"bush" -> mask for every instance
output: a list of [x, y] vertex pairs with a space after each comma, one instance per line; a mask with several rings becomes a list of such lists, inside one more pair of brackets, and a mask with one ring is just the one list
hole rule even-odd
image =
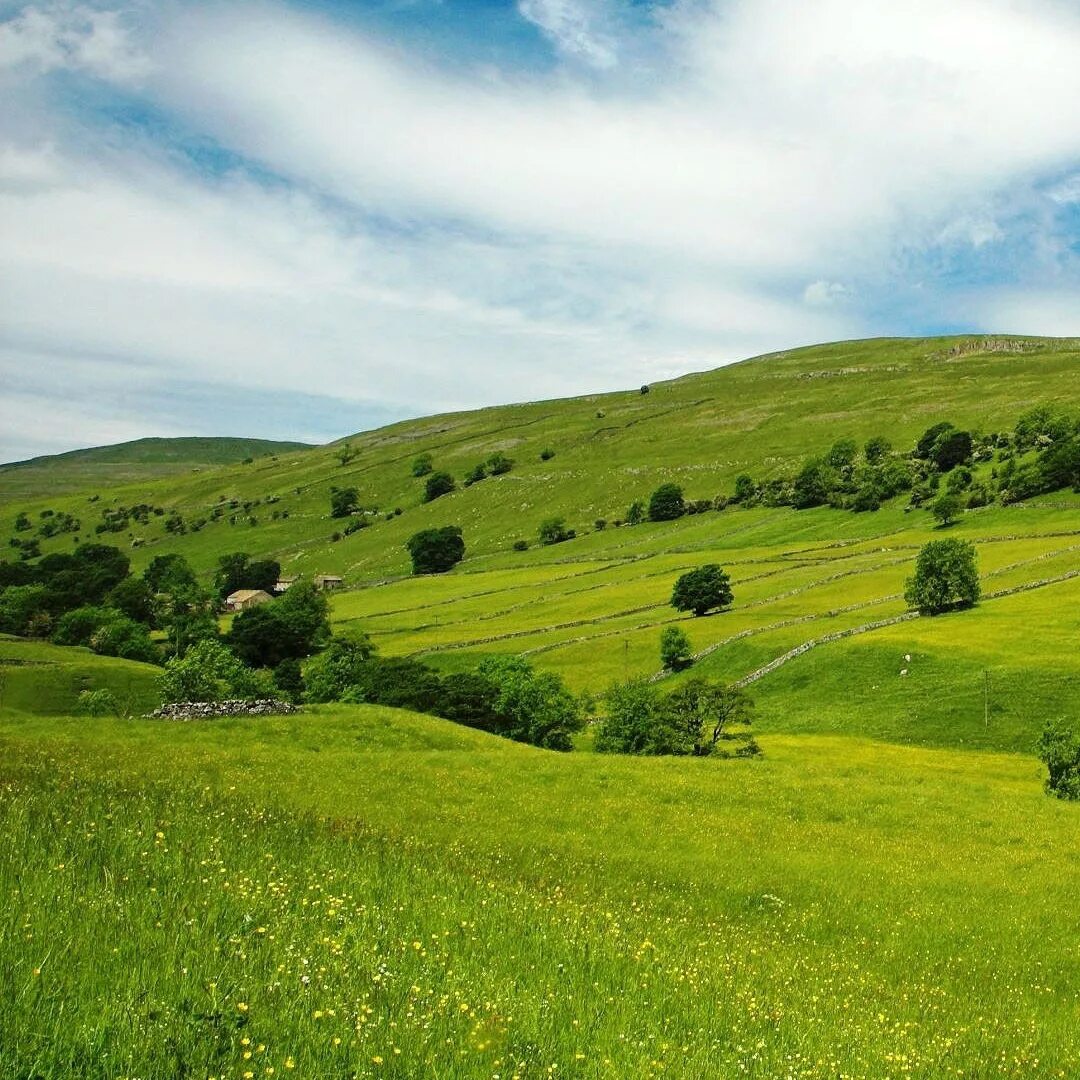
[[648, 509], [648, 516], [651, 521], [661, 521], [674, 520], [682, 516], [686, 511], [684, 496], [681, 487], [673, 483], [665, 483], [656, 489], [650, 497]]
[[959, 498], [952, 494], [943, 494], [934, 501], [931, 507], [931, 512], [936, 521], [943, 527], [947, 527], [953, 523], [957, 515], [961, 512], [962, 506]]
[[412, 476], [419, 478], [430, 474], [433, 470], [433, 459], [431, 453], [423, 453], [413, 460], [411, 467]]
[[441, 698], [441, 682], [436, 672], [420, 662], [403, 657], [387, 658], [373, 657], [360, 665], [355, 681], [342, 697], [343, 702], [366, 703], [435, 714]]
[[914, 574], [906, 583], [905, 598], [909, 606], [926, 615], [934, 615], [945, 611], [972, 606], [979, 598], [980, 588], [976, 564], [976, 552], [973, 544], [955, 539], [947, 539], [928, 542], [919, 553]]
[[734, 492], [731, 501], [737, 503], [748, 504], [752, 503], [757, 493], [757, 488], [752, 478], [747, 474], [739, 474], [735, 480]]
[[305, 700], [316, 704], [342, 700], [349, 691], [360, 684], [364, 674], [364, 664], [375, 655], [375, 648], [366, 634], [354, 632], [332, 638], [328, 646], [309, 661], [303, 672]]
[[864, 457], [868, 464], [875, 465], [885, 460], [891, 452], [892, 446], [888, 439], [880, 435], [873, 437], [867, 441], [863, 449]]
[[89, 642], [90, 648], [97, 654], [156, 664], [160, 663], [162, 658], [160, 651], [151, 639], [145, 626], [117, 612], [112, 619], [102, 624], [91, 636]]
[[437, 711], [443, 718], [491, 733], [499, 733], [505, 725], [505, 718], [499, 713], [500, 688], [494, 681], [474, 672], [460, 672], [443, 677]]
[[237, 615], [227, 638], [228, 643], [248, 666], [274, 668], [285, 659], [307, 657], [320, 648], [330, 639], [327, 598], [309, 582], [296, 582], [279, 599], [244, 611]]
[[423, 530], [410, 537], [405, 546], [411, 557], [413, 574], [425, 574], [445, 572], [449, 570], [464, 558], [465, 547], [460, 526], [451, 526]]
[[702, 616], [711, 608], [723, 608], [734, 602], [729, 576], [716, 564], [706, 564], [679, 577], [675, 584], [670, 601], [673, 607], [680, 611], [693, 611], [695, 616]]
[[512, 546], [514, 551], [521, 552], [528, 550], [529, 546], [529, 542], [524, 539], [517, 539]]
[[572, 734], [583, 726], [580, 704], [558, 676], [550, 673], [536, 673], [524, 659], [517, 657], [488, 657], [479, 664], [477, 673], [498, 686], [499, 694], [496, 708], [503, 724], [499, 733], [516, 740], [549, 749], [567, 751], [572, 749]]
[[486, 478], [487, 474], [485, 464], [481, 463], [475, 466], [468, 472], [464, 478], [464, 486], [468, 487]]
[[971, 435], [965, 431], [949, 430], [941, 434], [931, 450], [930, 456], [940, 471], [944, 473], [949, 471], [958, 465], [963, 464], [971, 460], [973, 449], [973, 441]]
[[1061, 799], [1080, 800], [1080, 735], [1075, 728], [1059, 720], [1047, 723], [1040, 737], [1037, 747], [1038, 756], [1048, 768], [1046, 791]]
[[598, 752], [641, 755], [670, 754], [675, 752], [675, 733], [664, 710], [658, 692], [646, 680], [638, 678], [613, 685], [604, 696], [604, 714], [597, 730], [594, 746]]
[[555, 455], [555, 451], [550, 448], [545, 448], [540, 453], [540, 459], [545, 462], [551, 460]]
[[489, 457], [486, 463], [492, 476], [501, 475], [509, 472], [513, 467], [514, 461], [501, 452], [496, 452]]
[[349, 517], [359, 509], [359, 492], [354, 486], [346, 488], [332, 488], [330, 494], [330, 500], [331, 518], [342, 518]]
[[435, 472], [428, 476], [425, 486], [424, 501], [429, 502], [454, 491], [457, 486], [449, 472]]
[[107, 688], [93, 690], [83, 690], [78, 695], [76, 703], [76, 713], [80, 715], [97, 717], [110, 715], [118, 717], [120, 710], [119, 705], [113, 693]]
[[645, 510], [642, 501], [635, 500], [628, 509], [626, 517], [626, 525], [638, 525], [645, 519]]

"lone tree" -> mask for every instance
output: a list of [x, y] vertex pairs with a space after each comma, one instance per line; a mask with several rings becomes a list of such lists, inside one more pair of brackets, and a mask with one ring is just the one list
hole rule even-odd
[[649, 498], [648, 515], [650, 521], [661, 521], [674, 520], [684, 515], [686, 509], [682, 488], [673, 483], [665, 483], [656, 489]]
[[733, 595], [728, 574], [717, 564], [706, 564], [679, 577], [675, 584], [671, 599], [671, 605], [680, 611], [693, 611], [695, 616], [701, 616], [713, 608], [724, 608], [733, 602]]
[[931, 505], [931, 513], [943, 528], [952, 524], [961, 510], [961, 503], [957, 496], [950, 494], [943, 494]]
[[356, 487], [339, 488], [331, 488], [330, 499], [331, 517], [336, 518], [342, 518], [349, 517], [359, 509], [359, 493]]
[[688, 637], [678, 626], [668, 626], [662, 632], [660, 638], [660, 657], [663, 667], [676, 672], [689, 666], [692, 661], [691, 644]]
[[974, 544], [952, 538], [928, 542], [919, 553], [914, 575], [906, 581], [905, 599], [910, 606], [925, 615], [933, 615], [951, 610], [969, 607], [977, 602], [980, 592]]
[[574, 530], [567, 529], [564, 518], [559, 517], [546, 520], [538, 528], [538, 537], [542, 545], [548, 546], [574, 538], [575, 534]]
[[429, 502], [455, 490], [456, 485], [451, 475], [443, 470], [429, 474], [425, 486], [424, 502]]
[[464, 558], [465, 548], [461, 527], [451, 525], [443, 527], [427, 529], [413, 534], [405, 544], [412, 560], [413, 574], [441, 573], [449, 570]]

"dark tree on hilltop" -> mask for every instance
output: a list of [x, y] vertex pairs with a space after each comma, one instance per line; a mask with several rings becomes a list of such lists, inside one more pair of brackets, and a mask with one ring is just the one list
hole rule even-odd
[[976, 563], [976, 552], [973, 544], [955, 539], [944, 539], [927, 543], [918, 556], [914, 575], [906, 583], [905, 598], [909, 606], [928, 616], [959, 608], [970, 607], [976, 603], [981, 593]]
[[424, 501], [429, 502], [455, 490], [456, 485], [451, 475], [447, 472], [439, 471], [428, 476], [425, 486]]
[[465, 547], [460, 526], [450, 526], [427, 529], [413, 534], [404, 545], [412, 558], [413, 574], [425, 574], [446, 572], [463, 559]]
[[648, 514], [650, 521], [664, 521], [677, 519], [685, 513], [685, 502], [682, 488], [673, 483], [665, 483], [656, 489], [649, 499]]
[[695, 616], [702, 616], [709, 610], [715, 608], [723, 608], [734, 602], [729, 576], [716, 564], [706, 564], [679, 577], [675, 584], [671, 599], [672, 606], [681, 611], [693, 611]]

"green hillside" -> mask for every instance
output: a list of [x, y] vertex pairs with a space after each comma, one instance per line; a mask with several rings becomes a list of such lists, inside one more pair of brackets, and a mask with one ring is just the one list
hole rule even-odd
[[[488, 409], [398, 424], [334, 444], [123, 485], [99, 476], [75, 493], [44, 484], [0, 506], [0, 539], [49, 554], [96, 542], [121, 546], [137, 570], [159, 553], [182, 552], [208, 580], [219, 555], [235, 550], [280, 560], [286, 573], [341, 572], [346, 587], [330, 596], [335, 630], [364, 629], [384, 657], [414, 656], [449, 674], [491, 655], [518, 654], [591, 696], [634, 674], [671, 689], [695, 674], [744, 685], [755, 701], [760, 758], [640, 757], [593, 753], [594, 731], [578, 733], [572, 753], [551, 753], [418, 713], [366, 705], [306, 705], [298, 715], [182, 722], [138, 718], [154, 701], [160, 668], [23, 639], [0, 639], [0, 1076], [56, 1078], [153, 1077], [633, 1078], [844, 1080], [1067, 1078], [1080, 1075], [1080, 964], [1074, 900], [1080, 887], [1079, 807], [1047, 796], [1034, 744], [1046, 721], [1080, 717], [1080, 496], [1070, 488], [965, 507], [947, 527], [902, 493], [871, 509], [715, 504], [674, 520], [623, 525], [630, 504], [672, 480], [693, 500], [731, 494], [740, 473], [762, 486], [844, 439], [889, 438], [899, 463], [925, 429], [944, 420], [983, 435], [1011, 431], [1032, 405], [1077, 408], [1080, 343], [1037, 338], [851, 342], [799, 350], [624, 393]], [[922, 545], [945, 536], [974, 544], [983, 596], [973, 608], [931, 617], [909, 611], [902, 593]], [[727, 568], [735, 595], [730, 609], [696, 619], [668, 603], [677, 576], [710, 561]], [[403, 542], [422, 527], [461, 525], [467, 557], [447, 574], [412, 577]], [[1041, 450], [981, 438], [964, 495], [1034, 461]], [[660, 670], [659, 634], [673, 624], [688, 633], [696, 661], [684, 674]], [[459, 487], [427, 504], [411, 464], [425, 452]], [[127, 718], [71, 716], [85, 689], [110, 689]], [[348, 487], [375, 514], [330, 517], [331, 489]], [[500, 451], [513, 468], [464, 487], [466, 472]], [[541, 547], [536, 529], [561, 516], [576, 538]]]
[[0, 501], [30, 497], [44, 490], [54, 493], [70, 493], [110, 483], [144, 482], [155, 478], [189, 471], [195, 467], [243, 462], [244, 458], [272, 455], [308, 448], [308, 444], [260, 439], [221, 437], [184, 437], [180, 438], [146, 438], [113, 445], [77, 450], [0, 465]]

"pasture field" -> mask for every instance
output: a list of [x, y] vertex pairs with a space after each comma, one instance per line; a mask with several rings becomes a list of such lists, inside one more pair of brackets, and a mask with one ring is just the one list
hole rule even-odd
[[770, 735], [761, 761], [642, 760], [537, 751], [414, 714], [360, 706], [318, 708], [300, 717], [207, 724], [67, 719], [7, 713], [0, 729], [0, 1075], [44, 1077], [648, 1077], [1072, 1077], [1080, 1070], [1080, 938], [1074, 899], [1080, 883], [1080, 818], [1075, 807], [1045, 797], [1038, 764], [1029, 756], [902, 747], [848, 737]]

